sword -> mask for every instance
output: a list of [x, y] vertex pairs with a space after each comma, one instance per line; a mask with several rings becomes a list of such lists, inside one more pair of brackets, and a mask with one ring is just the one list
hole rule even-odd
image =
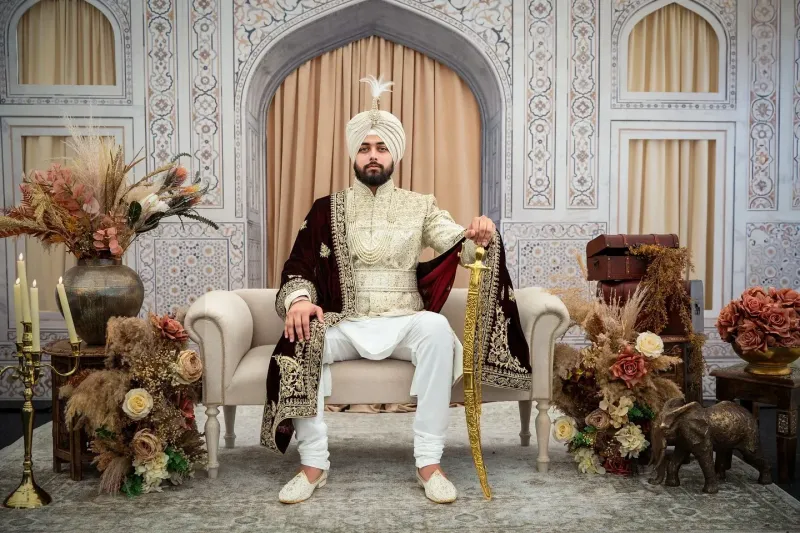
[[463, 355], [463, 372], [465, 411], [469, 440], [474, 463], [485, 498], [491, 500], [491, 488], [488, 484], [482, 451], [480, 429], [481, 401], [481, 381], [482, 359], [479, 342], [476, 350], [475, 340], [477, 320], [479, 309], [479, 291], [482, 272], [489, 269], [483, 262], [485, 251], [483, 247], [477, 246], [475, 262], [464, 266], [471, 271], [467, 300], [464, 330]]

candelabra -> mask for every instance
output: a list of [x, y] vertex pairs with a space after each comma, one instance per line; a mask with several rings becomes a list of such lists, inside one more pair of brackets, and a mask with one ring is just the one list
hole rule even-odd
[[17, 354], [17, 364], [0, 368], [0, 378], [7, 371], [12, 370], [18, 379], [22, 381], [24, 387], [23, 392], [24, 402], [21, 410], [24, 441], [24, 456], [22, 480], [19, 485], [6, 499], [3, 505], [10, 508], [36, 508], [49, 504], [52, 499], [46, 491], [37, 485], [34, 479], [32, 468], [32, 443], [34, 415], [34, 410], [32, 402], [33, 388], [39, 379], [42, 367], [49, 367], [54, 372], [63, 377], [67, 377], [75, 373], [79, 365], [80, 359], [80, 339], [75, 342], [70, 342], [72, 355], [75, 361], [71, 370], [65, 373], [61, 373], [49, 364], [41, 362], [41, 351], [33, 349], [32, 321], [23, 321], [22, 343], [16, 342]]

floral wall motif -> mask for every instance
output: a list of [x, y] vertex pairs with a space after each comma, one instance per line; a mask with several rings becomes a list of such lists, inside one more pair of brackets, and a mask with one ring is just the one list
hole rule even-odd
[[779, 0], [754, 0], [752, 6], [752, 33], [751, 42], [752, 64], [752, 75], [750, 91], [750, 160], [748, 196], [748, 208], [752, 210], [777, 210], [778, 181], [777, 162], [778, 141], [777, 124], [779, 95], [780, 5]]
[[122, 53], [118, 55], [118, 59], [124, 62], [122, 66], [122, 80], [123, 96], [99, 96], [87, 94], [70, 96], [46, 95], [35, 95], [9, 96], [10, 73], [8, 67], [8, 55], [15, 47], [9, 47], [8, 38], [12, 16], [26, 0], [6, 0], [0, 3], [0, 60], [2, 64], [0, 70], [0, 105], [7, 104], [24, 104], [61, 105], [90, 104], [105, 106], [121, 106], [133, 104], [133, 72], [131, 12], [130, 0], [102, 0], [102, 5], [112, 13], [119, 29], [122, 46]]
[[525, 24], [526, 32], [526, 88], [527, 116], [525, 183], [524, 208], [543, 208], [552, 209], [555, 205], [555, 142], [556, 40], [556, 2], [549, 0], [532, 0], [527, 3]]
[[720, 101], [707, 102], [701, 101], [691, 101], [666, 96], [658, 101], [623, 101], [621, 80], [626, 76], [627, 66], [620, 63], [621, 58], [620, 51], [623, 46], [627, 47], [628, 32], [633, 28], [626, 25], [640, 10], [657, 0], [613, 0], [612, 5], [611, 67], [611, 107], [615, 109], [702, 109], [715, 110], [736, 109], [736, 86], [738, 62], [737, 57], [737, 0], [693, 0], [694, 3], [705, 8], [713, 14], [722, 25], [727, 43], [726, 71], [728, 75], [723, 87], [724, 95]]
[[554, 223], [504, 222], [502, 226], [503, 239], [506, 249], [507, 265], [514, 287], [536, 286], [545, 288], [550, 287], [568, 287], [580, 285], [582, 276], [576, 255], [585, 258], [586, 243], [603, 233], [607, 233], [608, 225], [604, 222], [572, 223], [566, 222]]
[[191, 152], [199, 167], [193, 170], [199, 171], [202, 182], [209, 185], [209, 191], [202, 204], [206, 207], [223, 207], [222, 152], [222, 83], [220, 79], [220, 70], [221, 30], [220, 26], [221, 4], [219, 0], [192, 0], [190, 13], [191, 31], [191, 72], [190, 77], [192, 81], [191, 96], [192, 101], [191, 128]]
[[177, 307], [191, 305], [199, 296], [210, 290], [235, 290], [245, 287], [245, 240], [243, 223], [221, 223], [219, 231], [201, 223], [187, 223], [167, 222], [148, 233], [149, 238], [141, 242], [138, 249], [138, 271], [145, 288], [145, 297], [141, 313], [143, 317], [149, 310], [159, 314], [174, 312]]
[[748, 223], [746, 228], [747, 246], [747, 263], [746, 286], [771, 286], [779, 288], [800, 288], [800, 223], [790, 223]]
[[179, 152], [179, 134], [177, 122], [177, 29], [176, 25], [175, 0], [148, 0], [145, 9], [145, 26], [147, 97], [147, 166], [150, 171], [165, 164]]
[[569, 179], [568, 206], [572, 208], [597, 208], [598, 122], [599, 24], [599, 4], [597, 0], [572, 0], [570, 8], [570, 46], [569, 69], [570, 82], [568, 111], [569, 115], [568, 147], [569, 151], [568, 175]]

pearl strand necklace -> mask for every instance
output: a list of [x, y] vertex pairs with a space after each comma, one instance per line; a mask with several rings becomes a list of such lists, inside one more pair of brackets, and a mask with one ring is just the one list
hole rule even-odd
[[[370, 246], [366, 245], [353, 225], [356, 216], [355, 207], [354, 190], [348, 196], [348, 203], [347, 208], [350, 227], [348, 232], [351, 249], [362, 262], [368, 265], [373, 265], [379, 262], [385, 255], [391, 242], [392, 237], [392, 233], [387, 229], [380, 238], [376, 240], [373, 233], [374, 229], [374, 225], [375, 209], [373, 204], [371, 215], [371, 231]], [[392, 190], [389, 202], [389, 207], [386, 218], [390, 225], [394, 225], [395, 217], [394, 190]]]

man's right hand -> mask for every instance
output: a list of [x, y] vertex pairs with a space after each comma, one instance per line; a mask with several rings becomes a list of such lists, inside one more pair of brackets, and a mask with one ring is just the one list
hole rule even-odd
[[304, 299], [292, 303], [289, 310], [286, 315], [284, 335], [293, 343], [295, 338], [309, 340], [310, 338], [310, 321], [312, 316], [316, 316], [319, 321], [323, 322], [323, 311], [321, 307], [315, 305], [308, 300]]

